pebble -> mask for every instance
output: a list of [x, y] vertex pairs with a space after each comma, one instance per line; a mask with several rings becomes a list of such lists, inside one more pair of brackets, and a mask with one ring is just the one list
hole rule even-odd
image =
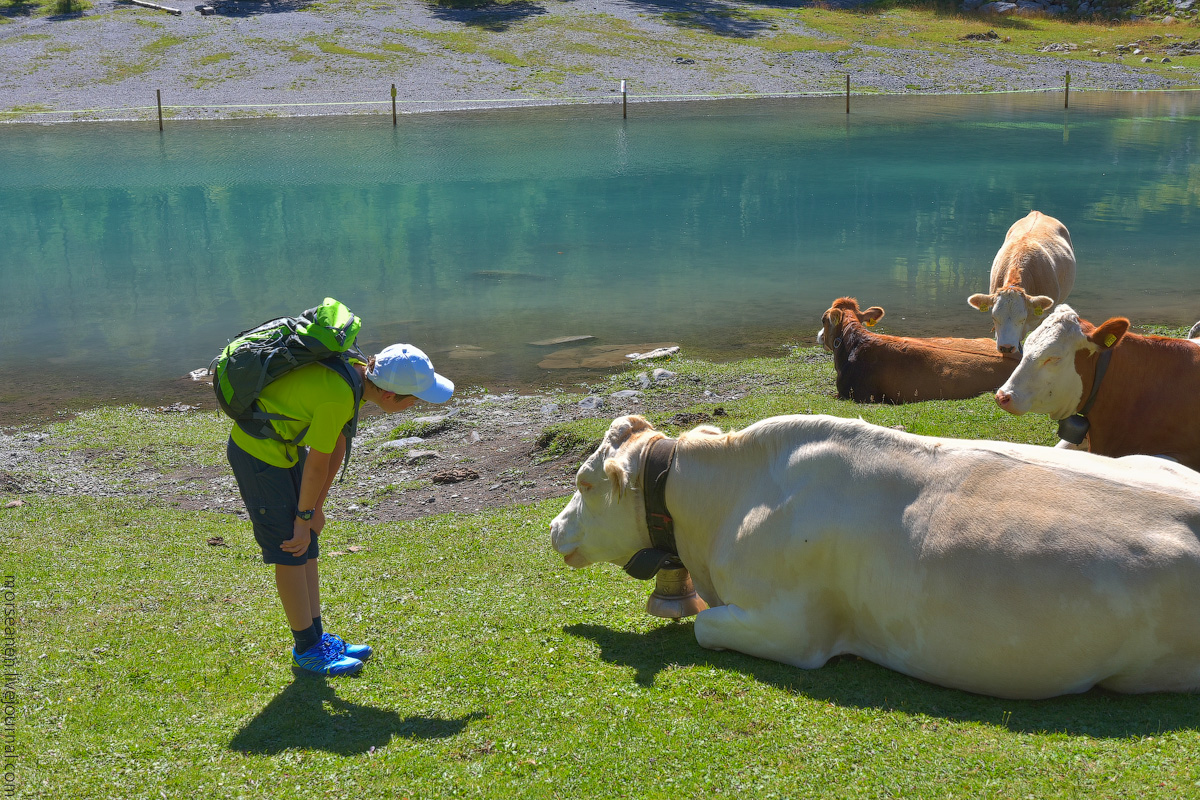
[[580, 410], [587, 411], [596, 410], [603, 407], [604, 403], [604, 400], [598, 396], [593, 395], [586, 397], [577, 404]]
[[420, 437], [408, 437], [384, 442], [380, 446], [381, 449], [400, 449], [423, 443], [425, 440]]

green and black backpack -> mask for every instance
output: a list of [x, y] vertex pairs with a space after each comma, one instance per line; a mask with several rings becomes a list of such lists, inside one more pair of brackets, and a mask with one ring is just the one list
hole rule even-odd
[[301, 440], [307, 431], [307, 426], [294, 439], [285, 439], [272, 424], [273, 420], [295, 421], [288, 417], [263, 411], [257, 402], [263, 389], [273, 381], [302, 366], [319, 363], [334, 371], [348, 383], [354, 393], [355, 413], [342, 430], [347, 440], [346, 463], [350, 454], [350, 444], [356, 432], [359, 407], [363, 396], [363, 384], [360, 374], [350, 365], [350, 359], [368, 361], [354, 345], [362, 322], [347, 307], [332, 298], [326, 298], [321, 305], [303, 312], [298, 317], [283, 317], [270, 320], [241, 333], [229, 343], [210, 365], [218, 405], [249, 436], [260, 439], [271, 439], [291, 445]]

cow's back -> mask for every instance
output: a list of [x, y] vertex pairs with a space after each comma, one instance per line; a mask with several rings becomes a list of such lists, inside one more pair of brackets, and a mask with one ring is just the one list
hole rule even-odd
[[886, 336], [867, 331], [856, 325], [844, 328], [841, 352], [835, 351], [836, 383], [839, 397], [860, 402], [902, 403], [944, 399], [965, 399], [996, 390], [1007, 378], [1017, 363], [998, 354], [993, 340], [984, 338], [972, 339], [935, 338], [931, 339]]
[[1076, 271], [1076, 263], [1069, 231], [1059, 220], [1032, 210], [1029, 215], [1014, 223], [1008, 231], [1004, 242], [994, 258], [990, 278], [990, 292], [994, 293], [1010, 285], [1020, 286], [1028, 296], [1046, 295], [1057, 303], [1065, 300], [1073, 287]]
[[[1188, 340], [1126, 334], [1115, 348], [1092, 409], [1089, 413], [1089, 450], [1096, 454], [1118, 457], [1134, 454], [1167, 455], [1196, 470], [1200, 470], [1200, 415], [1196, 399], [1200, 396], [1200, 347]], [[1076, 368], [1081, 374], [1094, 375], [1092, 359], [1077, 355]]]

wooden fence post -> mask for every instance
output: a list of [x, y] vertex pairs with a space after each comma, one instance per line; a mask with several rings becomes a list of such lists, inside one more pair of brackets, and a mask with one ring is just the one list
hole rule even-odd
[[622, 78], [620, 87], [622, 95], [623, 119], [627, 119], [627, 97], [626, 80]]
[[160, 132], [163, 131], [163, 120], [161, 100], [161, 90], [156, 88], [156, 98], [158, 114], [158, 123]]
[[846, 99], [846, 113], [849, 114], [850, 112], [850, 76], [847, 72], [846, 79], [845, 97]]
[[394, 82], [391, 86], [391, 96], [392, 108], [393, 126], [397, 126], [397, 119], [396, 104], [397, 90]]
[[1066, 71], [1064, 93], [1064, 108], [1069, 108], [1069, 98], [1070, 76], [1070, 71]]

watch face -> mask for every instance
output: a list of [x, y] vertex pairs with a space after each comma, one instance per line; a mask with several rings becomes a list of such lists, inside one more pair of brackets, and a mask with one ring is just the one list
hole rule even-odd
[[297, 511], [297, 517], [303, 520], [311, 520], [314, 514], [314, 510], [310, 510], [306, 511]]

